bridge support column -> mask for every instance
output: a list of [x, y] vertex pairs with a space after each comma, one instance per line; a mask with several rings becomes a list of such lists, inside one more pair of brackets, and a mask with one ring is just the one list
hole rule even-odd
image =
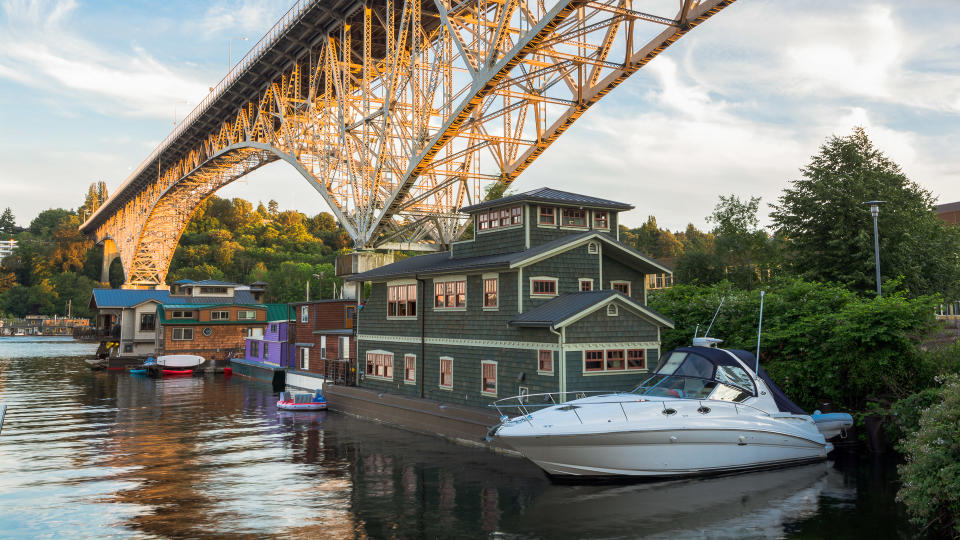
[[120, 257], [119, 252], [115, 243], [109, 239], [103, 243], [103, 259], [101, 275], [101, 281], [109, 284], [110, 272], [110, 266], [114, 260]]

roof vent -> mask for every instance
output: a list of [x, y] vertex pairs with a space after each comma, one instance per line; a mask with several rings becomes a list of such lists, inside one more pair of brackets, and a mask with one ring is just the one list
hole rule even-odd
[[614, 304], [608, 304], [606, 310], [607, 315], [610, 316], [618, 316], [618, 306]]
[[591, 254], [595, 254], [599, 253], [599, 245], [595, 242], [589, 242], [588, 245], [588, 253]]

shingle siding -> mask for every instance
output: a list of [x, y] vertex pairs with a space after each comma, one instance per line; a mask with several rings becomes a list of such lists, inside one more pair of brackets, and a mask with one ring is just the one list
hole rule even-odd
[[453, 245], [453, 256], [458, 258], [480, 256], [522, 251], [525, 249], [525, 231], [524, 226], [500, 230], [496, 229], [483, 232], [476, 231], [473, 241], [459, 242]]

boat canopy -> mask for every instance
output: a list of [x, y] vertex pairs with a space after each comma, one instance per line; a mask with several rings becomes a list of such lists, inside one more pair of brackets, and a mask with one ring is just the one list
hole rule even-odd
[[[786, 395], [772, 380], [762, 367], [759, 367], [759, 375], [768, 388], [780, 412], [805, 415], [808, 413], [789, 399]], [[755, 356], [748, 351], [735, 349], [728, 350], [742, 360], [746, 365], [751, 366], [757, 365]]]

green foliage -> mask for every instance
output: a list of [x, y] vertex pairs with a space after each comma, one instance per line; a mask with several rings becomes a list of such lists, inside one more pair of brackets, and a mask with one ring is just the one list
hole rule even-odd
[[[929, 296], [910, 298], [900, 291], [879, 299], [863, 298], [838, 285], [803, 281], [798, 279], [782, 279], [769, 284], [764, 302], [764, 329], [761, 346], [761, 362], [778, 384], [800, 405], [812, 410], [821, 399], [827, 399], [845, 408], [862, 411], [869, 396], [892, 400], [903, 397], [923, 385], [915, 376], [919, 360], [918, 339], [927, 333], [933, 321], [933, 309], [939, 298]], [[760, 292], [733, 288], [729, 282], [711, 286], [678, 285], [670, 289], [651, 293], [648, 299], [651, 307], [673, 318], [677, 329], [663, 332], [663, 350], [689, 344], [698, 323], [702, 336], [723, 296], [727, 297], [710, 334], [723, 338], [726, 346], [755, 350]]]
[[960, 377], [953, 375], [946, 378], [936, 401], [921, 413], [918, 429], [901, 444], [907, 462], [898, 467], [902, 485], [897, 498], [906, 505], [914, 523], [931, 531], [946, 536], [960, 537]]
[[8, 206], [0, 216], [0, 233], [8, 234], [12, 234], [16, 232], [16, 225], [15, 218], [10, 208]]
[[862, 128], [855, 128], [851, 136], [831, 137], [801, 171], [802, 177], [785, 190], [770, 217], [786, 239], [790, 264], [794, 272], [809, 280], [838, 282], [856, 291], [868, 294], [876, 290], [873, 227], [869, 207], [862, 202], [877, 199], [887, 201], [881, 208], [878, 223], [879, 230], [881, 270], [885, 280], [895, 276], [903, 276], [903, 286], [913, 294], [943, 293], [951, 298], [960, 292], [960, 229], [945, 225], [933, 211], [934, 198], [929, 192], [907, 178], [900, 168], [873, 145]]

